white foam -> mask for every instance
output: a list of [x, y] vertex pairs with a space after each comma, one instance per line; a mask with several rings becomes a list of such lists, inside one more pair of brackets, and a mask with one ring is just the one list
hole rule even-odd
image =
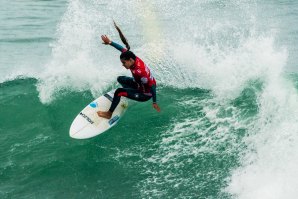
[[259, 59], [260, 66], [267, 66], [263, 74], [264, 87], [259, 95], [258, 101], [259, 105], [259, 109], [257, 117], [253, 122], [249, 130], [249, 135], [244, 141], [248, 148], [243, 154], [241, 158], [241, 166], [233, 171], [228, 187], [225, 190], [234, 195], [240, 199], [248, 199], [253, 198], [258, 199], [262, 199], [266, 198], [275, 199], [281, 198], [286, 199], [296, 198], [298, 194], [298, 170], [296, 165], [298, 164], [297, 146], [298, 140], [298, 97], [297, 92], [292, 83], [284, 78], [283, 69], [286, 64], [287, 58], [287, 52], [274, 50], [274, 46], [267, 46], [259, 52]]
[[280, 70], [280, 62], [283, 62], [286, 56], [286, 51], [282, 51], [278, 53], [273, 53], [274, 45], [274, 40], [270, 37], [258, 37], [256, 38], [250, 38], [238, 47], [229, 51], [223, 51], [215, 46], [213, 46], [210, 50], [203, 47], [200, 47], [189, 44], [185, 44], [176, 51], [176, 58], [181, 67], [187, 67], [193, 77], [191, 84], [195, 87], [200, 87], [210, 89], [220, 98], [232, 99], [238, 96], [247, 82], [251, 80], [262, 78], [268, 76], [265, 74], [272, 71]]
[[[57, 31], [58, 41], [54, 43], [51, 61], [45, 67], [44, 73], [39, 76], [41, 80], [38, 86], [41, 102], [49, 102], [55, 98], [54, 96], [62, 90], [90, 90], [96, 95], [115, 82], [117, 75], [124, 72], [118, 59], [118, 52], [102, 45], [98, 34], [107, 34], [119, 41], [118, 36], [112, 25], [112, 16], [119, 23], [128, 38], [134, 52], [150, 65], [159, 85], [173, 86], [179, 88], [198, 87], [211, 89], [219, 96], [234, 96], [238, 94], [242, 86], [234, 86], [238, 83], [244, 84], [247, 80], [260, 74], [259, 70], [266, 70], [263, 65], [260, 69], [254, 65], [252, 72], [248, 63], [256, 58], [259, 49], [266, 48], [266, 39], [254, 37], [247, 39], [247, 35], [243, 29], [249, 32], [247, 24], [230, 23], [231, 17], [227, 15], [223, 17], [214, 16], [205, 21], [192, 20], [198, 17], [207, 17], [210, 13], [203, 8], [211, 2], [190, 2], [198, 5], [199, 12], [191, 7], [177, 7], [177, 3], [171, 2], [140, 2], [136, 3], [127, 1], [121, 4], [117, 1], [98, 2], [94, 1], [88, 2], [75, 0], [70, 2]], [[244, 18], [249, 18], [240, 6], [232, 3], [233, 13]], [[179, 26], [172, 26], [176, 24], [175, 18], [180, 19]], [[123, 21], [123, 14], [119, 13], [119, 9], [125, 13], [125, 21]], [[226, 43], [226, 40], [233, 41], [233, 44]], [[251, 75], [247, 78], [241, 76], [246, 76], [247, 72]], [[231, 52], [232, 46], [238, 46]], [[258, 60], [251, 64], [259, 64]], [[255, 49], [249, 49], [250, 44]], [[187, 18], [180, 18], [185, 14]], [[190, 35], [190, 39], [184, 39]], [[232, 37], [228, 38], [232, 32]]]
[[297, 167], [298, 161], [297, 147], [298, 139], [298, 97], [296, 89], [288, 82], [281, 77], [277, 77], [275, 73], [273, 78], [269, 78], [267, 85], [259, 99], [260, 109], [257, 122], [251, 130], [251, 135], [246, 139], [246, 143], [249, 147], [248, 150], [242, 160], [242, 166], [234, 171], [229, 185], [227, 190], [241, 199], [252, 198], [260, 199], [267, 198], [275, 199], [280, 198], [287, 199], [296, 198], [298, 194], [298, 171]]
[[[121, 72], [118, 59], [112, 56], [111, 50], [107, 49], [107, 47], [101, 44], [97, 21], [104, 18], [101, 14], [87, 5], [79, 1], [71, 1], [68, 8], [61, 22], [58, 31], [58, 41], [53, 46], [52, 59], [45, 67], [44, 72], [39, 76], [40, 82], [38, 85], [39, 94], [41, 101], [45, 103], [52, 101], [61, 90], [78, 91], [91, 90], [95, 96], [96, 95], [112, 84], [114, 78]], [[115, 51], [113, 55], [117, 55]]]

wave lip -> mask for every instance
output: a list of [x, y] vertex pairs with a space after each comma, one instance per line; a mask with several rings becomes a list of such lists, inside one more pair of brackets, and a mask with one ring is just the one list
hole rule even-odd
[[258, 98], [259, 110], [256, 121], [250, 131], [249, 137], [245, 138], [245, 143], [248, 147], [241, 159], [241, 166], [233, 171], [226, 191], [236, 196], [240, 199], [247, 199], [252, 198], [261, 199], [265, 198], [280, 199], [289, 199], [296, 198], [298, 194], [298, 171], [297, 167], [298, 161], [298, 156], [297, 152], [298, 148], [298, 98], [297, 89], [293, 86], [292, 82], [285, 78], [281, 71], [269, 71], [264, 85], [265, 85]]

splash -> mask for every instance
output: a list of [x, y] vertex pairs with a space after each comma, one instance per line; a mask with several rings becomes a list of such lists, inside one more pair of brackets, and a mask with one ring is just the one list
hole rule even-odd
[[[192, 1], [187, 2], [192, 6], [187, 6], [182, 2], [174, 3], [170, 1], [161, 2], [153, 1], [144, 1], [135, 3], [127, 1], [120, 3], [116, 1], [87, 1], [74, 0], [70, 2], [58, 28], [57, 33], [58, 41], [53, 44], [53, 48], [51, 61], [45, 66], [45, 70], [40, 77], [39, 89], [41, 102], [50, 102], [64, 90], [84, 91], [89, 89], [95, 96], [115, 83], [117, 75], [124, 74], [117, 57], [119, 52], [100, 44], [99, 33], [111, 35], [113, 41], [119, 41], [117, 34], [112, 25], [112, 18], [116, 20], [126, 34], [134, 52], [143, 59], [151, 68], [157, 80], [159, 85], [181, 88], [207, 88], [222, 96], [228, 92], [235, 93], [230, 95], [235, 97], [247, 80], [260, 74], [259, 70], [266, 70], [264, 65], [258, 70], [258, 60], [251, 62], [257, 58], [258, 50], [266, 48], [266, 38], [253, 37], [253, 25], [254, 21], [247, 12], [247, 3], [240, 4], [234, 3], [220, 3], [218, 8], [223, 10], [224, 16], [213, 15], [207, 10], [208, 6], [214, 6], [212, 2], [206, 1], [202, 2]], [[231, 8], [234, 14], [249, 22], [248, 24], [240, 24], [231, 20], [232, 16], [227, 14]], [[250, 72], [250, 76], [246, 78], [242, 77], [249, 71], [249, 62], [255, 68]], [[207, 18], [207, 20], [193, 20], [197, 18], [200, 19]], [[180, 19], [178, 23], [172, 19]], [[238, 70], [242, 74], [238, 77]], [[234, 86], [240, 82], [240, 86]]]
[[259, 101], [259, 113], [256, 122], [251, 130], [250, 136], [246, 138], [245, 142], [249, 147], [242, 159], [242, 166], [236, 169], [232, 174], [230, 183], [226, 190], [242, 199], [251, 198], [283, 198], [288, 199], [297, 197], [297, 180], [298, 174], [296, 166], [298, 158], [296, 153], [298, 140], [297, 131], [298, 123], [297, 118], [298, 114], [297, 109], [298, 104], [297, 101], [298, 97], [297, 92], [291, 83], [276, 73], [269, 77], [267, 84], [260, 96]]
[[39, 77], [40, 81], [38, 87], [40, 100], [45, 103], [50, 102], [63, 90], [72, 91], [82, 91], [89, 90], [96, 95], [111, 84], [113, 75], [119, 73], [116, 66], [115, 60], [111, 62], [107, 62], [111, 56], [111, 51], [104, 52], [103, 47], [100, 48], [100, 39], [98, 22], [103, 21], [104, 16], [89, 4], [87, 4], [81, 1], [72, 1], [69, 6], [58, 28], [58, 41], [53, 45], [52, 58], [50, 62], [45, 67], [45, 71]]

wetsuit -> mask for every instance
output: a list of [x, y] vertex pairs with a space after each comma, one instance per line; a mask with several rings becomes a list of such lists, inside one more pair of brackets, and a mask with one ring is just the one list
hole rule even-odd
[[[113, 112], [119, 103], [120, 101], [121, 96], [123, 96], [133, 100], [142, 102], [147, 101], [152, 98], [153, 99], [153, 103], [156, 103], [156, 82], [150, 71], [150, 70], [142, 60], [138, 57], [137, 56], [134, 65], [130, 70], [132, 74], [133, 78], [132, 77], [120, 76], [116, 80], [121, 84], [123, 88], [119, 88], [115, 91], [113, 100], [111, 106], [109, 110], [111, 112]], [[110, 45], [114, 47], [120, 51], [124, 52], [128, 50], [126, 49], [120, 45], [112, 41]]]

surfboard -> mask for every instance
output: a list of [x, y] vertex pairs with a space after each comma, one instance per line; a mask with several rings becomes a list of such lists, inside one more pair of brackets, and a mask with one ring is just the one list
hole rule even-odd
[[70, 129], [69, 133], [70, 137], [77, 139], [85, 139], [93, 137], [105, 132], [111, 128], [116, 125], [125, 112], [128, 106], [128, 102], [127, 102], [126, 98], [121, 97], [120, 102], [113, 113], [111, 119], [106, 119], [98, 116], [97, 113], [99, 111], [108, 111], [112, 102], [115, 90], [113, 90], [96, 99], [86, 106], [76, 117], [72, 123]]

